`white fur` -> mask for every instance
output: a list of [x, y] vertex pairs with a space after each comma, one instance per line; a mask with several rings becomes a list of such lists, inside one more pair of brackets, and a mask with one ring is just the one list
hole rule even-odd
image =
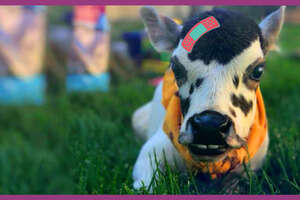
[[153, 99], [149, 102], [135, 111], [132, 118], [132, 124], [136, 134], [140, 138], [144, 140], [146, 140], [153, 136], [163, 123], [165, 113], [165, 109], [161, 103], [162, 93], [162, 81], [157, 87], [155, 91]]
[[132, 117], [132, 125], [138, 138], [144, 140], [148, 139], [147, 135], [148, 129], [148, 127], [150, 127], [149, 123], [151, 122], [149, 113], [151, 113], [151, 109], [153, 104], [152, 102], [148, 102], [148, 103], [144, 105], [135, 111]]

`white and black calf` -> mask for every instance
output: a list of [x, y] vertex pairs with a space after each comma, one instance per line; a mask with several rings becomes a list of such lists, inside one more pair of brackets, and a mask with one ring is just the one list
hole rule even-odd
[[[153, 7], [143, 7], [140, 12], [150, 39], [153, 45], [159, 52], [166, 51], [172, 53], [170, 66], [174, 73], [179, 90], [178, 94], [180, 98], [183, 120], [180, 130], [179, 143], [186, 145], [194, 144], [204, 144], [219, 137], [209, 137], [221, 128], [227, 134], [223, 141], [231, 148], [240, 148], [244, 143], [254, 119], [256, 102], [255, 91], [259, 84], [260, 79], [265, 67], [265, 58], [268, 52], [276, 48], [276, 42], [283, 23], [285, 7], [284, 6], [267, 16], [258, 26], [252, 19], [238, 13], [223, 9], [217, 9], [203, 13], [199, 16], [189, 20], [182, 26], [175, 23], [172, 19], [157, 14]], [[141, 150], [133, 170], [134, 188], [138, 189], [144, 185], [149, 186], [155, 170], [157, 166], [154, 159], [154, 152], [160, 168], [164, 170], [164, 153], [168, 163], [172, 167], [176, 164], [182, 171], [186, 170], [184, 162], [168, 137], [163, 131], [162, 127], [165, 115], [165, 110], [161, 103], [162, 95], [162, 82], [156, 89], [153, 99], [134, 113], [132, 121], [134, 129], [138, 136], [147, 140]], [[209, 16], [214, 16], [222, 26], [207, 33], [198, 40], [190, 53], [185, 50], [181, 44], [184, 37], [195, 24]], [[199, 145], [197, 149], [190, 149], [191, 153], [197, 160], [212, 161], [220, 160], [226, 152], [220, 152], [215, 145], [206, 145], [204, 149]], [[260, 167], [267, 151], [269, 138], [267, 138], [251, 161], [251, 167], [254, 171]], [[206, 134], [195, 134], [204, 131], [198, 129], [207, 125], [215, 128], [204, 130], [212, 133]], [[238, 167], [235, 172], [242, 173], [242, 167]]]

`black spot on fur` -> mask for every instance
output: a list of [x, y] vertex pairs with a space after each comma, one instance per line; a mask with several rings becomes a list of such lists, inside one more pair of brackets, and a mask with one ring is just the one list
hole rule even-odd
[[202, 84], [203, 80], [202, 78], [198, 78], [196, 81], [195, 85], [197, 88]]
[[253, 104], [252, 100], [251, 100], [248, 102], [243, 95], [241, 95], [238, 97], [234, 94], [232, 94], [231, 97], [231, 99], [233, 106], [238, 107], [240, 108], [245, 115], [246, 117], [247, 115], [252, 108]]
[[193, 84], [192, 84], [189, 91], [189, 94], [192, 94], [194, 90], [194, 88]]
[[229, 110], [233, 117], [236, 117], [236, 112], [231, 108], [229, 108]]
[[230, 62], [234, 57], [242, 52], [246, 48], [250, 46], [251, 42], [259, 38], [261, 45], [262, 49], [264, 49], [264, 41], [259, 26], [251, 19], [237, 12], [231, 11], [224, 9], [214, 9], [214, 10], [202, 13], [197, 17], [191, 19], [187, 21], [184, 25], [181, 33], [180, 38], [183, 39], [193, 26], [202, 20], [210, 16], [214, 16], [218, 21], [220, 23], [220, 27], [209, 32], [203, 35], [196, 43], [193, 48], [191, 53], [188, 54], [189, 59], [193, 61], [199, 59], [203, 61], [207, 65], [214, 60], [221, 64], [226, 64]]
[[184, 98], [180, 98], [181, 107], [181, 111], [184, 117], [187, 112], [189, 108], [190, 104], [190, 98], [189, 97], [185, 99]]
[[177, 90], [175, 93], [175, 96], [179, 97], [179, 92]]
[[179, 61], [177, 57], [176, 56], [171, 59], [171, 68], [174, 73], [175, 77], [178, 87], [182, 86], [187, 80], [187, 72], [185, 68]]
[[239, 82], [239, 78], [236, 74], [233, 79], [233, 83], [236, 88], [238, 88]]

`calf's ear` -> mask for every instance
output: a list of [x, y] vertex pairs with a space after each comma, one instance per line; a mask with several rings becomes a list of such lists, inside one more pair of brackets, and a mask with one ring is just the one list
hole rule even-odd
[[284, 21], [285, 10], [286, 6], [281, 6], [279, 9], [270, 14], [262, 20], [259, 26], [262, 32], [262, 36], [263, 36], [265, 43], [264, 52], [266, 55], [269, 51], [274, 50], [279, 50], [278, 46], [276, 44], [277, 41]]
[[178, 39], [182, 28], [181, 25], [176, 24], [171, 18], [164, 16], [158, 15], [156, 11], [153, 7], [147, 6], [141, 8], [140, 13], [141, 16], [144, 23], [150, 40], [154, 48], [159, 52], [170, 52], [174, 50], [178, 44]]

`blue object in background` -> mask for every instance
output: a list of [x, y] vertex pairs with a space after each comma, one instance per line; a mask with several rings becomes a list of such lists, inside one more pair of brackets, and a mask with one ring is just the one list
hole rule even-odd
[[81, 74], [75, 74], [67, 75], [66, 80], [66, 88], [67, 92], [90, 92], [99, 91], [106, 92], [109, 90], [110, 76], [108, 72], [99, 75]]
[[44, 103], [44, 99], [46, 87], [46, 80], [44, 75], [38, 75], [31, 77], [22, 79], [11, 76], [0, 77], [0, 102], [1, 104], [10, 105], [16, 105], [31, 104], [40, 105]]
[[142, 50], [142, 43], [143, 33], [140, 31], [134, 31], [130, 32], [124, 32], [122, 36], [128, 45], [129, 53], [132, 58], [136, 60], [141, 58]]
[[110, 28], [107, 18], [105, 14], [101, 14], [101, 16], [99, 18], [95, 28], [97, 29], [95, 30], [99, 30], [105, 32], [109, 32]]

